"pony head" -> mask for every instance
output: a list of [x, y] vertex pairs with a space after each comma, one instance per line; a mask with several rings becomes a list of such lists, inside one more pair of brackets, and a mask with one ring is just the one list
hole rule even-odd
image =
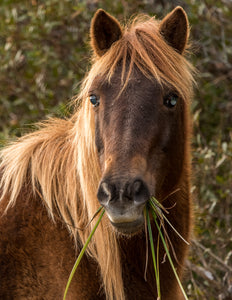
[[119, 232], [125, 234], [135, 234], [143, 227], [144, 220], [143, 215], [144, 206], [152, 195], [161, 199], [165, 193], [171, 192], [178, 184], [184, 167], [186, 147], [186, 103], [190, 98], [192, 80], [191, 67], [186, 61], [183, 54], [187, 46], [189, 32], [187, 16], [181, 7], [177, 7], [159, 23], [152, 18], [142, 17], [135, 19], [128, 27], [122, 28], [117, 20], [101, 9], [96, 12], [91, 25], [91, 44], [94, 52], [95, 62], [87, 78], [85, 91], [88, 99], [94, 126], [95, 143], [101, 171], [101, 177], [97, 193], [98, 200], [105, 209], [112, 226]]

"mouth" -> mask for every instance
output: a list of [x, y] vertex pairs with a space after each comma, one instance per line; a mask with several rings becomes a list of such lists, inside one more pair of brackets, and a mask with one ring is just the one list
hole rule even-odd
[[113, 207], [105, 207], [106, 213], [110, 222], [113, 227], [114, 230], [120, 234], [127, 235], [132, 235], [138, 233], [143, 229], [144, 225], [144, 216], [143, 211], [144, 205], [136, 205], [132, 206], [128, 204], [121, 205], [123, 204], [121, 204]]
[[141, 217], [133, 221], [127, 222], [126, 221], [122, 222], [114, 222], [110, 221], [113, 226], [116, 230], [118, 232], [125, 235], [129, 235], [138, 233], [143, 228], [144, 224], [144, 219], [142, 215]]

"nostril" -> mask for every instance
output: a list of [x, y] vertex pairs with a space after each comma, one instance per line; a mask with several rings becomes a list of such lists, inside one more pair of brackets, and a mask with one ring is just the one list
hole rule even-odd
[[133, 197], [134, 201], [138, 203], [142, 204], [146, 203], [149, 199], [150, 194], [147, 185], [141, 180], [135, 180], [132, 185]]
[[99, 187], [97, 195], [97, 197], [99, 201], [102, 205], [106, 204], [107, 202], [111, 200], [113, 192], [114, 189], [112, 185], [111, 185], [106, 182], [102, 182]]
[[113, 183], [108, 180], [105, 180], [100, 183], [99, 188], [97, 193], [97, 197], [100, 204], [105, 207], [111, 206], [113, 207], [127, 203], [127, 202], [132, 204], [133, 201], [137, 205], [141, 205], [146, 203], [149, 199], [150, 194], [146, 184], [143, 180], [137, 178], [127, 183], [123, 183], [115, 182]]
[[110, 191], [109, 186], [106, 182], [102, 182], [99, 187], [97, 195], [97, 197], [100, 203], [104, 203], [104, 202], [108, 201], [108, 200], [110, 196]]
[[133, 184], [133, 190], [135, 195], [140, 193], [140, 191], [142, 188], [142, 181], [140, 180], [136, 180]]

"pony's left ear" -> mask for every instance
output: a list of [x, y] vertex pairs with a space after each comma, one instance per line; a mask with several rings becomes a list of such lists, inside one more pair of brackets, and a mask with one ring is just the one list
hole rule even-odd
[[112, 46], [112, 44], [118, 40], [122, 37], [122, 30], [120, 25], [118, 21], [113, 17], [112, 16], [101, 9], [99, 9], [95, 14], [92, 20], [91, 25], [90, 31], [91, 43], [93, 49], [98, 56], [101, 56], [106, 53], [108, 49]]
[[188, 41], [189, 33], [189, 25], [187, 16], [183, 8], [179, 6], [178, 6], [165, 17], [162, 21], [160, 25], [160, 32], [163, 36], [166, 42], [171, 46], [178, 52], [181, 54], [183, 53], [186, 47]]

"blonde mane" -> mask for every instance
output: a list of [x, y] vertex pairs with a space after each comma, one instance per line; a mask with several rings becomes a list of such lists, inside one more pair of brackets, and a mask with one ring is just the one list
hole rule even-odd
[[[40, 125], [40, 129], [21, 138], [0, 152], [1, 163], [0, 168], [2, 175], [0, 186], [2, 193], [0, 200], [9, 199], [7, 209], [15, 204], [25, 183], [30, 186], [34, 194], [40, 197], [42, 202], [47, 208], [49, 214], [55, 223], [57, 214], [65, 222], [68, 229], [75, 241], [79, 238], [83, 244], [93, 226], [94, 222], [84, 231], [78, 231], [77, 228], [83, 228], [90, 220], [99, 207], [98, 201], [96, 196], [101, 174], [94, 138], [95, 134], [93, 110], [87, 98], [91, 86], [97, 75], [103, 81], [110, 81], [118, 66], [122, 67], [121, 79], [122, 89], [125, 89], [132, 71], [135, 66], [147, 77], [156, 80], [164, 87], [172, 87], [187, 101], [191, 96], [191, 89], [193, 81], [193, 68], [186, 60], [183, 55], [178, 54], [173, 48], [167, 45], [159, 31], [159, 22], [152, 18], [142, 16], [135, 19], [124, 29], [123, 37], [115, 43], [106, 54], [99, 58], [93, 56], [93, 63], [92, 68], [83, 82], [80, 94], [77, 98], [79, 107], [73, 117], [65, 120], [57, 119], [52, 119]], [[104, 287], [108, 299], [124, 299], [124, 292], [120, 259], [116, 233], [111, 228], [108, 220], [105, 215], [96, 232], [94, 239], [89, 248], [88, 254], [99, 263]]]

